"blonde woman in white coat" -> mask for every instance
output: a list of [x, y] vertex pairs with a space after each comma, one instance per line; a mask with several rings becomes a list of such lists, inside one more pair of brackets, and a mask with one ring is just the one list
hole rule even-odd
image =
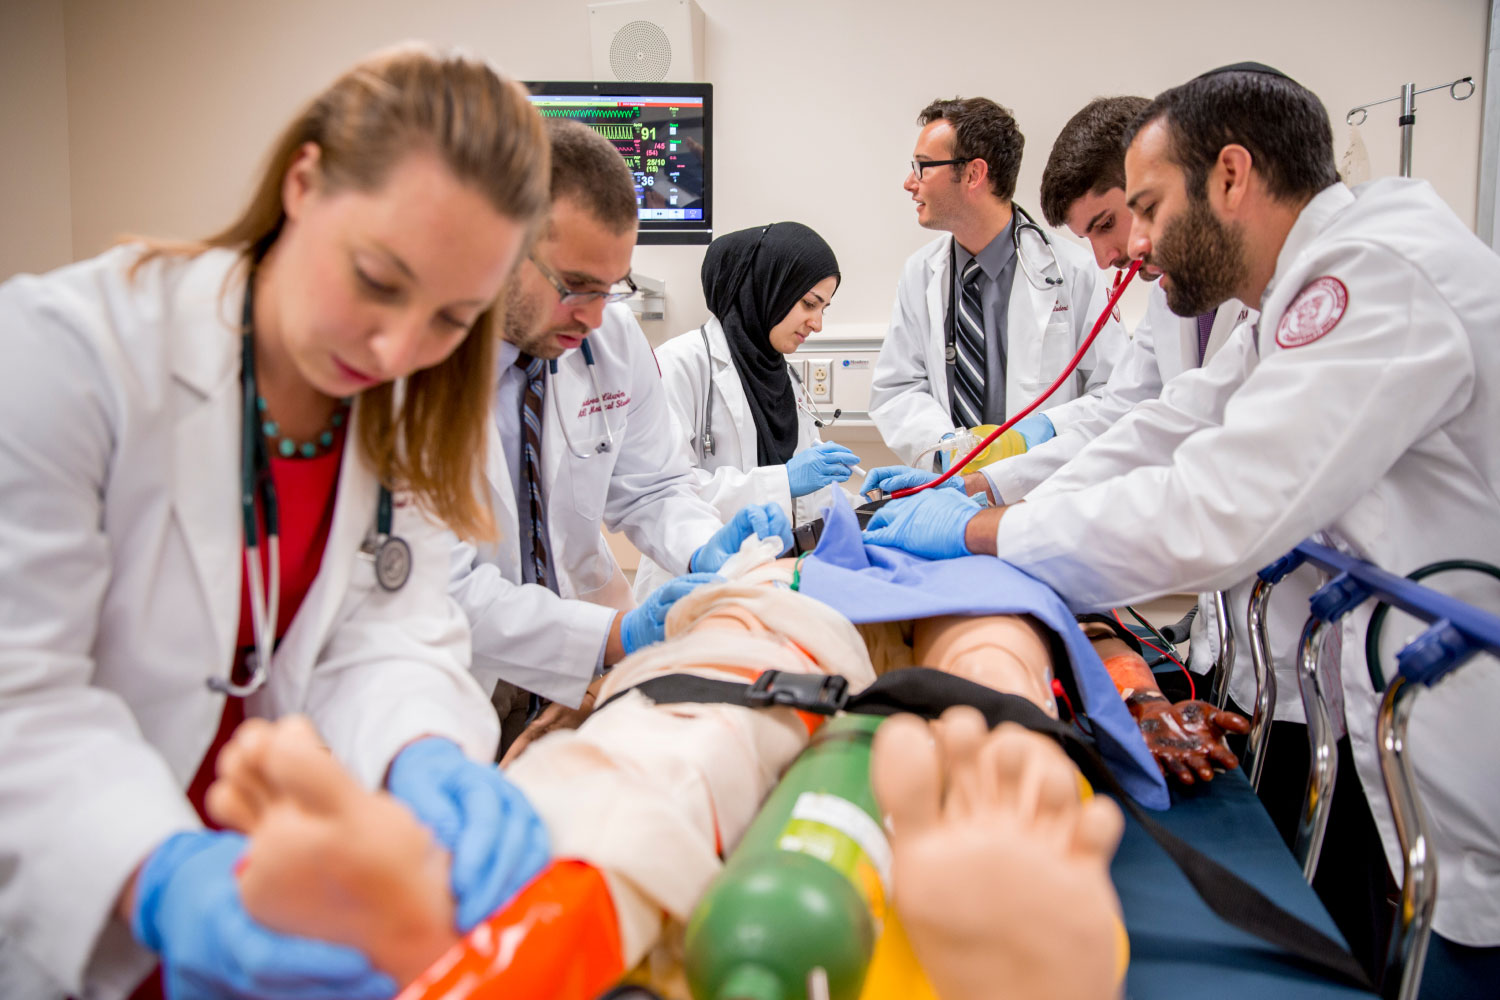
[[[722, 235], [708, 249], [701, 271], [705, 300], [712, 314], [705, 324], [670, 340], [655, 353], [679, 436], [690, 452], [701, 494], [726, 517], [750, 503], [776, 503], [797, 524], [815, 517], [835, 485], [847, 480], [860, 458], [841, 444], [821, 441], [817, 414], [786, 358], [817, 330], [840, 282], [837, 258], [822, 236], [801, 223], [783, 222]], [[648, 593], [669, 575], [644, 559], [636, 577], [636, 596]]]
[[52, 990], [103, 998], [128, 996], [159, 960], [164, 984], [149, 980], [137, 996], [379, 997], [395, 990], [354, 951], [276, 936], [252, 924], [240, 905], [234, 869], [244, 845], [237, 835], [202, 830], [201, 795], [217, 752], [238, 718], [306, 713], [338, 759], [365, 782], [400, 796], [452, 852], [461, 924], [531, 874], [547, 855], [533, 812], [491, 766], [497, 721], [469, 671], [466, 619], [446, 595], [448, 546], [441, 525], [478, 537], [492, 530], [478, 484], [494, 354], [491, 309], [547, 201], [547, 141], [522, 89], [478, 62], [408, 48], [366, 59], [311, 102], [281, 135], [249, 207], [225, 231], [198, 244], [128, 245], [41, 277], [21, 276], [0, 287], [0, 551], [0, 942], [0, 983], [43, 978]]

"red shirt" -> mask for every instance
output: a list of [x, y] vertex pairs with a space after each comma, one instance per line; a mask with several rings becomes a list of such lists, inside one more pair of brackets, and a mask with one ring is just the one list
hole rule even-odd
[[[344, 437], [341, 432], [330, 451], [313, 458], [270, 458], [271, 474], [278, 503], [280, 527], [281, 595], [275, 639], [282, 639], [316, 578], [330, 529]], [[227, 698], [220, 727], [188, 789], [188, 798], [205, 823], [217, 830], [203, 809], [203, 798], [213, 779], [217, 754], [244, 716], [244, 698]], [[251, 587], [243, 557], [241, 561], [241, 609], [235, 661], [237, 682], [247, 680], [239, 666], [245, 652], [254, 651], [254, 636], [250, 608]], [[262, 544], [260, 553], [263, 578], [269, 581], [269, 548]], [[263, 515], [260, 523], [264, 539]]]

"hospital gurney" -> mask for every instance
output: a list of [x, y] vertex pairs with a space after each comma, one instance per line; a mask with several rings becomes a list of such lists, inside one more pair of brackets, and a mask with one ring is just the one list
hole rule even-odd
[[[1372, 998], [1373, 994], [1309, 972], [1297, 959], [1215, 918], [1181, 873], [1133, 819], [1128, 818], [1125, 833], [1110, 872], [1121, 901], [1131, 949], [1125, 989], [1128, 998], [1215, 996], [1235, 1000], [1274, 996], [1279, 1000], [1331, 1000], [1335, 998]], [[1158, 823], [1252, 884], [1273, 901], [1336, 941], [1342, 940], [1315, 893], [1307, 883], [1242, 771], [1230, 771], [1195, 789], [1174, 789], [1172, 808], [1154, 816]]]
[[[1261, 572], [1251, 596], [1248, 619], [1257, 695], [1245, 766], [1251, 784], [1258, 783], [1277, 692], [1263, 617], [1272, 587], [1305, 562], [1333, 575], [1312, 597], [1299, 648], [1298, 681], [1308, 727], [1311, 761], [1306, 797], [1299, 818], [1294, 854], [1308, 883], [1316, 871], [1328, 823], [1338, 759], [1329, 707], [1320, 683], [1326, 631], [1367, 600], [1377, 599], [1429, 623], [1429, 628], [1397, 653], [1397, 675], [1387, 684], [1372, 676], [1376, 690], [1385, 690], [1377, 722], [1381, 767], [1403, 856], [1400, 906], [1383, 975], [1384, 995], [1405, 1000], [1418, 994], [1437, 893], [1436, 858], [1428, 848], [1427, 823], [1405, 751], [1406, 731], [1416, 692], [1437, 683], [1481, 650], [1500, 655], [1500, 618], [1323, 545], [1306, 541]], [[1194, 810], [1173, 808], [1167, 824], [1193, 823]], [[1188, 833], [1212, 855], [1229, 848]], [[1291, 909], [1296, 894], [1289, 888], [1276, 900]], [[1271, 893], [1245, 870], [1237, 869], [1241, 875]], [[1252, 822], [1248, 809], [1239, 820]], [[1266, 877], [1283, 878], [1268, 869]], [[1235, 868], [1229, 857], [1218, 858]]]

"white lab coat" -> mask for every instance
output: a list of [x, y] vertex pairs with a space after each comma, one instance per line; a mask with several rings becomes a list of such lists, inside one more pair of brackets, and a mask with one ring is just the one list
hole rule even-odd
[[[1388, 178], [1351, 190], [1335, 184], [1311, 200], [1288, 235], [1263, 298], [1257, 336], [1236, 336], [1207, 367], [1172, 381], [1158, 400], [1140, 405], [1080, 455], [1115, 469], [1119, 478], [1075, 489], [1066, 468], [1007, 514], [997, 533], [998, 553], [1056, 588], [1078, 610], [1112, 606], [1185, 588], [1212, 589], [1238, 582], [1320, 530], [1333, 544], [1399, 575], [1436, 560], [1463, 556], [1500, 564], [1500, 341], [1500, 258], [1476, 239], [1424, 182]], [[1420, 697], [1413, 711], [1408, 742], [1432, 827], [1441, 880], [1434, 928], [1452, 940], [1471, 946], [1500, 945], [1500, 794], [1494, 778], [1500, 744], [1494, 713], [1500, 702], [1500, 664], [1485, 655]], [[1344, 618], [1342, 685], [1355, 763], [1394, 872], [1400, 870], [1395, 833], [1378, 767], [1373, 728], [1378, 702], [1364, 663], [1364, 635], [1371, 604]], [[1347, 310], [1330, 333], [1297, 347], [1278, 344], [1278, 329], [1300, 291], [1327, 275], [1347, 288]]]
[[[655, 353], [674, 418], [676, 436], [691, 456], [699, 492], [726, 520], [748, 504], [776, 503], [796, 525], [817, 517], [820, 510], [832, 499], [832, 486], [800, 498], [791, 498], [786, 466], [758, 466], [757, 432], [743, 387], [719, 320], [711, 317], [704, 326], [708, 339], [707, 353], [698, 327], [667, 341]], [[635, 576], [634, 594], [639, 601], [673, 575], [644, 556]], [[797, 407], [798, 435], [795, 449], [799, 452], [822, 441], [809, 408]], [[701, 441], [705, 420], [705, 397], [708, 403], [715, 449], [711, 455], [703, 452]], [[803, 390], [794, 380], [793, 390], [801, 396]]]
[[[581, 350], [569, 351], [558, 360], [558, 372], [546, 375], [541, 456], [549, 555], [559, 591], [522, 583], [521, 538], [515, 494], [498, 431], [492, 421], [485, 471], [501, 540], [479, 547], [454, 540], [449, 589], [469, 617], [473, 633], [473, 667], [484, 687], [502, 679], [555, 701], [576, 706], [592, 678], [616, 613], [634, 608], [629, 587], [602, 534], [601, 525], [623, 532], [643, 553], [683, 574], [693, 553], [723, 524], [712, 507], [698, 496], [687, 458], [672, 430], [673, 420], [649, 343], [626, 305], [607, 306], [601, 326], [590, 334], [599, 389], [596, 393]], [[608, 418], [615, 443], [607, 452], [595, 453], [596, 444], [606, 439], [603, 418]]]
[[[903, 462], [910, 463], [957, 427], [950, 416], [944, 326], [950, 293], [949, 270], [951, 235], [936, 238], [907, 259], [899, 284], [890, 325], [874, 368], [869, 413], [885, 441]], [[1054, 381], [1084, 341], [1107, 301], [1107, 286], [1090, 256], [1070, 241], [1051, 239], [1065, 285], [1039, 290], [1028, 281], [1018, 261], [1007, 309], [1006, 407], [1008, 417], [1030, 403]], [[1049, 410], [1083, 394], [1100, 392], [1125, 344], [1120, 324], [1111, 317], [1075, 372], [1042, 407]], [[1063, 416], [1058, 432], [1066, 430], [1068, 420]]]
[[[982, 470], [1002, 503], [1016, 503], [1079, 453], [1088, 442], [1103, 433], [1136, 404], [1159, 396], [1164, 385], [1177, 375], [1199, 367], [1197, 318], [1173, 315], [1160, 286], [1153, 286], [1149, 291], [1145, 316], [1134, 331], [1101, 392], [1079, 397], [1047, 411], [1057, 435], [1025, 453], [991, 464]], [[1259, 315], [1232, 299], [1218, 309], [1204, 359], [1212, 358], [1238, 324], [1252, 321]]]
[[[241, 415], [239, 311], [245, 274], [229, 251], [153, 261], [128, 278], [138, 248], [122, 247], [42, 277], [22, 276], [0, 287], [0, 427], [0, 574], [0, 858], [0, 955], [19, 953], [76, 996], [123, 997], [154, 963], [111, 910], [130, 873], [170, 834], [200, 825], [184, 793], [216, 731], [226, 700], [204, 684], [210, 674], [227, 678], [238, 634], [242, 556], [240, 488]], [[390, 594], [375, 584], [372, 560], [357, 551], [374, 524], [378, 487], [351, 438], [344, 456], [330, 534], [317, 578], [274, 656], [267, 685], [246, 704], [250, 716], [307, 713], [338, 758], [369, 787], [378, 787], [390, 760], [406, 742], [428, 733], [452, 737], [475, 759], [491, 759], [499, 736], [492, 708], [468, 671], [468, 631], [462, 614], [445, 593], [447, 535], [398, 497], [392, 527], [413, 549], [413, 574], [404, 589]]]
[[[1159, 396], [1165, 384], [1181, 373], [1199, 368], [1197, 318], [1172, 314], [1160, 285], [1150, 287], [1147, 309], [1101, 394], [1079, 397], [1048, 413], [1067, 427], [1053, 438], [1022, 454], [993, 464], [981, 470], [1002, 503], [1016, 503], [1078, 455], [1089, 442], [1100, 435], [1137, 404]], [[1306, 613], [1306, 599], [1317, 585], [1309, 571], [1300, 571], [1274, 591], [1267, 612], [1274, 663], [1294, 665], [1300, 624]], [[1253, 710], [1255, 685], [1246, 615], [1253, 580], [1234, 585], [1226, 594], [1237, 643], [1232, 688], [1238, 705]], [[1214, 617], [1212, 592], [1199, 594], [1200, 613], [1192, 623], [1191, 666], [1196, 672], [1207, 672], [1219, 656], [1221, 640]], [[1232, 298], [1218, 309], [1204, 356], [1206, 364], [1240, 326], [1253, 324], [1260, 314]], [[1294, 689], [1283, 682], [1274, 717], [1302, 722], [1302, 710]], [[1091, 475], [1087, 465], [1069, 468], [1070, 482], [1109, 479], [1109, 469]]]

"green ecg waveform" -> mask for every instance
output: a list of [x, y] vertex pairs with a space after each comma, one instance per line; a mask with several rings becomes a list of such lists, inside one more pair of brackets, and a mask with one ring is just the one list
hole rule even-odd
[[636, 138], [635, 129], [630, 125], [596, 125], [590, 124], [589, 127], [607, 139], [614, 140], [632, 140]]
[[634, 119], [638, 113], [637, 108], [550, 108], [544, 107], [539, 110], [543, 117], [560, 117], [577, 119], [590, 118]]

